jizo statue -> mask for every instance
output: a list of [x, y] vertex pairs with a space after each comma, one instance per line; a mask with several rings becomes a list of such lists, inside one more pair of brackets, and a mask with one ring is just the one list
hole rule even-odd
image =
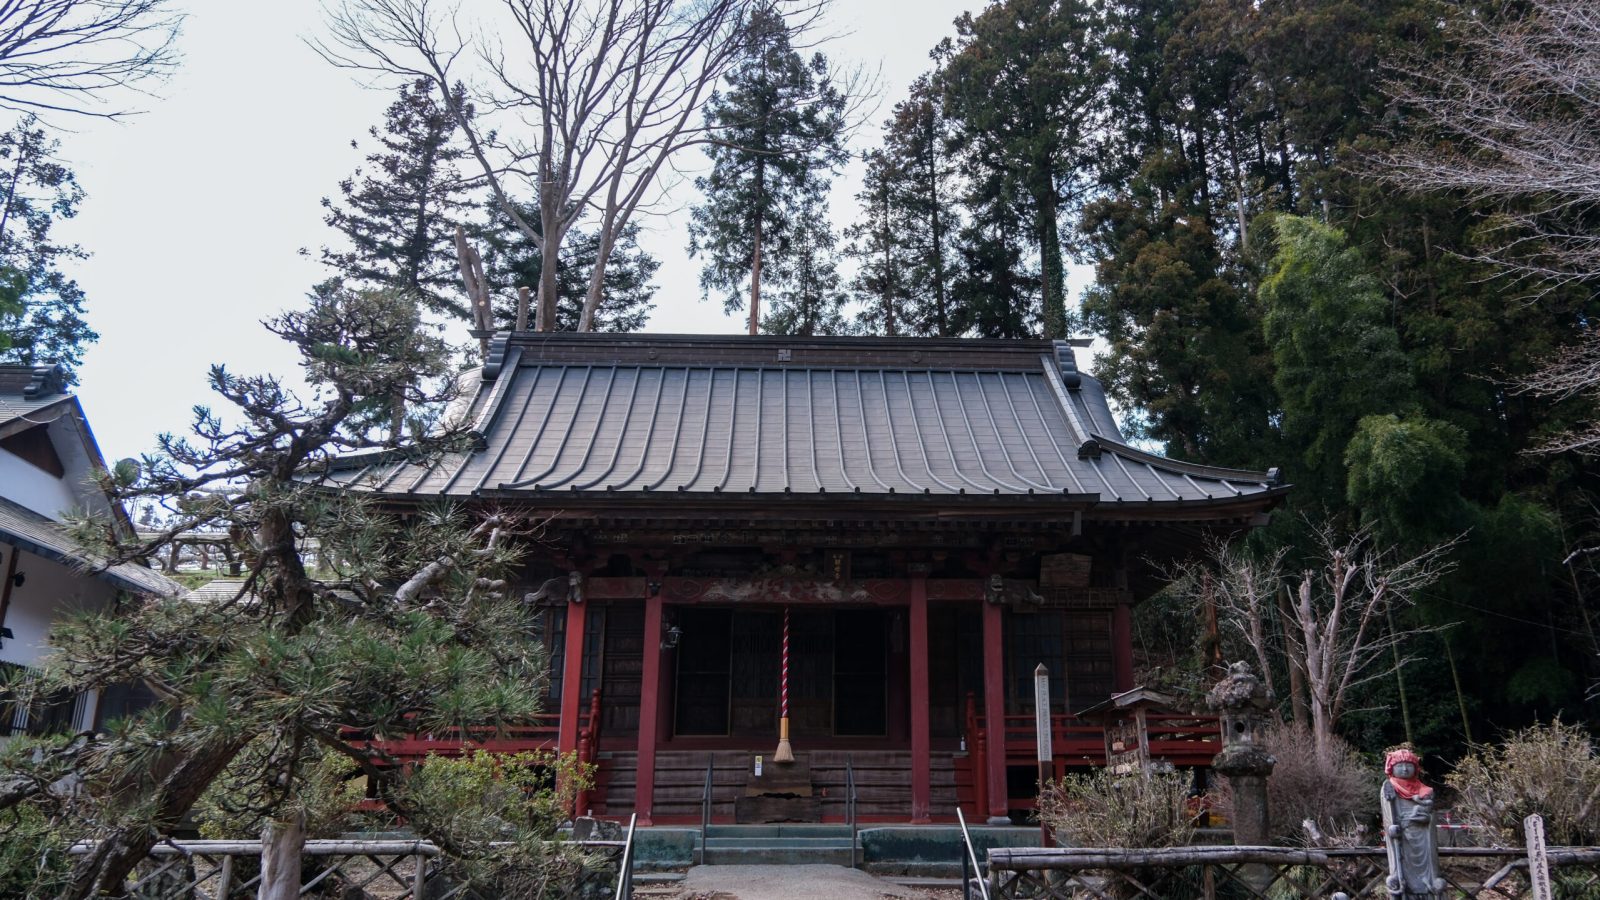
[[1433, 820], [1434, 792], [1420, 780], [1420, 757], [1407, 747], [1386, 753], [1385, 770], [1387, 777], [1379, 791], [1390, 876], [1385, 884], [1390, 896], [1402, 900], [1439, 900], [1444, 897], [1445, 884], [1440, 875], [1436, 833]]

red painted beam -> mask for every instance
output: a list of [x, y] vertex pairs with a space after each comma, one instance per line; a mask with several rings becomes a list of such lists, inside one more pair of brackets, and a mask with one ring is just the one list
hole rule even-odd
[[984, 668], [984, 702], [987, 755], [989, 816], [991, 820], [1008, 819], [1008, 791], [1006, 781], [1005, 723], [1004, 708], [1003, 609], [998, 605], [986, 602], [982, 605], [982, 633]]
[[577, 751], [582, 701], [582, 680], [586, 617], [587, 608], [579, 603], [568, 603], [567, 612], [558, 748], [563, 755]]
[[638, 726], [635, 811], [639, 825], [648, 826], [652, 824], [656, 745], [658, 737], [663, 621], [662, 599], [658, 596], [649, 596], [645, 601], [642, 672]]
[[912, 762], [911, 793], [911, 820], [914, 825], [928, 823], [931, 803], [929, 685], [927, 577], [918, 573], [910, 578], [909, 635], [910, 705], [910, 741]]

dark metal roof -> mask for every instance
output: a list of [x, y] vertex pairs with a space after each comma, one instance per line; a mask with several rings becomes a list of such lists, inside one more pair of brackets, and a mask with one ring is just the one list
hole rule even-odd
[[183, 591], [181, 585], [150, 569], [129, 563], [102, 568], [103, 562], [82, 551], [59, 523], [0, 496], [0, 541], [62, 564], [94, 570], [97, 577], [125, 590], [150, 595], [174, 596]]
[[899, 339], [692, 338], [679, 336], [501, 335], [469, 414], [482, 439], [480, 449], [443, 458], [430, 466], [386, 463], [378, 458], [344, 460], [328, 476], [334, 483], [389, 495], [461, 497], [504, 494], [689, 492], [697, 494], [1066, 495], [1088, 502], [1178, 503], [1234, 500], [1281, 491], [1274, 474], [1210, 468], [1171, 461], [1128, 446], [1118, 431], [1099, 383], [1075, 370], [1071, 347], [1060, 342]]
[[66, 391], [64, 370], [58, 365], [40, 366], [0, 365], [0, 428], [4, 428], [14, 422], [19, 422], [19, 428], [45, 423], [56, 417], [55, 411], [45, 412], [49, 408], [73, 398]]

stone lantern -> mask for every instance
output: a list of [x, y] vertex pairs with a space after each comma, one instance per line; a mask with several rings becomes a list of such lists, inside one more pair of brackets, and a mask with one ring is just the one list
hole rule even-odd
[[1241, 661], [1230, 666], [1229, 674], [1214, 686], [1208, 697], [1208, 706], [1220, 715], [1223, 747], [1213, 760], [1213, 769], [1229, 779], [1232, 790], [1234, 843], [1238, 845], [1264, 845], [1270, 843], [1270, 821], [1267, 797], [1267, 779], [1276, 763], [1264, 745], [1264, 730], [1269, 721], [1272, 698], [1248, 664]]

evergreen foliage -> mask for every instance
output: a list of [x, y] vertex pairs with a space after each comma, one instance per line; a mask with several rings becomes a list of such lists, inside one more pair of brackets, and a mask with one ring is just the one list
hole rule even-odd
[[706, 108], [706, 128], [716, 136], [707, 148], [712, 170], [695, 181], [705, 200], [691, 211], [689, 254], [706, 257], [700, 280], [704, 296], [720, 295], [728, 312], [740, 310], [770, 282], [779, 287], [819, 297], [826, 293], [815, 286], [798, 287], [791, 282], [797, 272], [815, 271], [816, 265], [796, 263], [795, 254], [830, 246], [833, 238], [816, 232], [826, 227], [825, 194], [831, 173], [846, 160], [843, 139], [847, 99], [836, 84], [825, 57], [819, 52], [806, 59], [792, 46], [787, 22], [777, 4], [760, 7], [746, 23], [744, 52]]
[[87, 346], [99, 338], [84, 318], [85, 291], [63, 270], [88, 255], [79, 245], [61, 243], [53, 232], [59, 221], [74, 217], [85, 195], [72, 170], [58, 159], [59, 143], [32, 116], [25, 116], [0, 137], [0, 218], [0, 264], [5, 270], [4, 286], [0, 288], [0, 360], [30, 365], [60, 362], [68, 371], [72, 383]]
[[1081, 200], [1094, 151], [1090, 138], [1097, 112], [1094, 106], [1104, 62], [1095, 6], [1083, 0], [1009, 0], [991, 5], [976, 16], [968, 12], [955, 20], [957, 38], [943, 42], [937, 50], [946, 110], [956, 124], [956, 142], [984, 171], [1011, 200], [1026, 204], [1034, 247], [1040, 261], [1041, 319], [1045, 337], [1067, 337], [1070, 326], [1066, 310], [1064, 254], [1059, 218]]
[[960, 227], [959, 198], [950, 126], [943, 113], [943, 99], [930, 77], [924, 74], [912, 85], [909, 98], [896, 105], [885, 125], [883, 146], [867, 153], [863, 189], [856, 195], [862, 209], [856, 222], [845, 232], [851, 243], [847, 250], [859, 267], [851, 287], [863, 307], [856, 324], [871, 333], [953, 336], [958, 333], [958, 316], [952, 289], [958, 270], [956, 239]]
[[[638, 245], [639, 226], [632, 222], [622, 229], [605, 270], [605, 284], [600, 304], [594, 314], [593, 331], [628, 332], [642, 330], [651, 312], [656, 288], [652, 280], [661, 263]], [[524, 237], [495, 205], [488, 210], [487, 225], [479, 226], [485, 273], [495, 301], [493, 313], [497, 329], [511, 329], [516, 322], [516, 289], [526, 287], [535, 294], [539, 287], [543, 252]], [[570, 231], [562, 244], [557, 275], [556, 330], [576, 330], [599, 249], [599, 234], [579, 226]], [[524, 218], [536, 222], [531, 203]]]
[[826, 216], [826, 205], [817, 200], [807, 200], [795, 213], [797, 224], [787, 257], [774, 261], [775, 288], [768, 311], [762, 318], [762, 330], [771, 334], [828, 335], [845, 333], [848, 326], [842, 314], [842, 308], [847, 299], [837, 268], [836, 238]]
[[[353, 287], [402, 289], [413, 292], [428, 310], [470, 320], [471, 314], [462, 294], [453, 239], [456, 226], [463, 224], [473, 204], [468, 184], [457, 165], [469, 153], [455, 138], [457, 124], [448, 108], [440, 103], [426, 80], [404, 84], [397, 99], [387, 108], [383, 127], [368, 129], [378, 148], [365, 157], [365, 167], [340, 183], [340, 201], [323, 198], [327, 224], [342, 234], [347, 246], [322, 249], [321, 259]], [[469, 109], [462, 87], [458, 87], [456, 102]]]
[[[110, 893], [162, 835], [169, 834], [206, 793], [236, 822], [268, 822], [276, 840], [292, 841], [329, 801], [327, 774], [318, 762], [333, 753], [388, 790], [400, 769], [379, 767], [363, 736], [506, 726], [529, 721], [547, 672], [530, 611], [502, 580], [533, 535], [522, 518], [433, 507], [405, 520], [319, 482], [331, 456], [345, 451], [420, 458], [461, 446], [460, 423], [441, 422], [402, 445], [386, 438], [382, 422], [396, 396], [424, 414], [449, 399], [457, 381], [446, 368], [451, 351], [422, 320], [410, 292], [360, 292], [330, 284], [311, 296], [307, 308], [271, 319], [267, 327], [293, 344], [318, 399], [304, 402], [271, 376], [241, 376], [213, 366], [210, 384], [232, 408], [226, 417], [198, 408], [191, 438], [163, 435], [157, 451], [103, 476], [103, 486], [126, 501], [161, 501], [172, 518], [156, 536], [134, 539], [113, 521], [85, 520], [78, 527], [80, 540], [112, 560], [142, 559], [184, 531], [201, 528], [234, 534], [247, 565], [237, 596], [206, 602], [174, 597], [72, 617], [52, 630], [53, 651], [38, 672], [8, 686], [22, 698], [142, 682], [158, 697], [154, 706], [97, 734], [12, 743], [5, 750], [0, 812], [23, 805], [38, 810], [61, 834], [100, 841], [76, 861], [62, 899]], [[322, 567], [310, 572], [301, 552], [314, 539]], [[64, 792], [51, 787], [69, 775], [83, 789]]]

